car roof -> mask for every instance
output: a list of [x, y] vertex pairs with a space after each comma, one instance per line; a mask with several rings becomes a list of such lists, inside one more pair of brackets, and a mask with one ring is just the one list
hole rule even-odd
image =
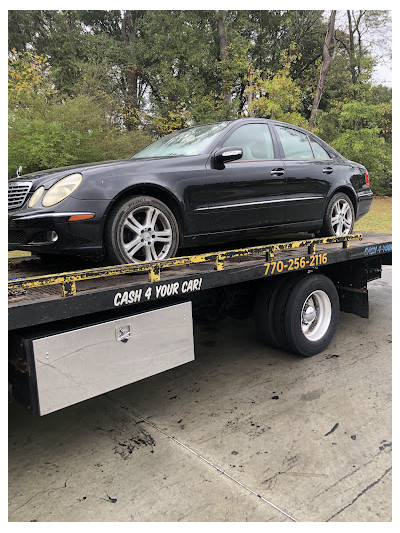
[[[224, 122], [228, 125], [237, 124], [249, 122], [256, 123], [273, 123], [277, 125], [287, 126], [298, 130], [310, 135], [323, 141], [328, 146], [332, 149], [326, 142], [318, 138], [315, 134], [308, 130], [294, 124], [288, 123], [281, 121], [267, 118], [253, 117], [241, 117], [241, 118], [229, 120], [223, 120], [211, 122], [200, 124], [196, 124], [183, 129], [189, 129], [198, 126], [217, 124]], [[336, 150], [334, 150], [337, 154]]]
[[320, 138], [312, 132], [301, 127], [293, 124], [271, 119], [254, 117], [241, 117], [243, 118], [236, 119], [229, 121], [231, 124], [236, 123], [240, 123], [244, 124], [249, 121], [257, 123], [257, 122], [262, 123], [273, 123], [277, 125], [287, 126], [295, 129], [313, 137], [327, 147], [337, 155], [342, 158], [344, 157], [321, 138]]
[[253, 122], [268, 123], [273, 123], [279, 125], [289, 126], [310, 133], [309, 131], [301, 127], [294, 124], [288, 123], [281, 121], [267, 118], [251, 117], [241, 117], [243, 118], [235, 119], [228, 122], [235, 123], [241, 122], [245, 123], [249, 121]]
[[299, 126], [293, 124], [280, 121], [272, 119], [256, 117], [243, 117], [235, 119], [227, 120], [222, 120], [210, 122], [199, 124], [194, 124], [183, 129], [195, 128], [194, 127], [206, 125], [219, 124], [224, 122], [228, 124], [241, 123], [245, 123], [250, 121], [253, 122], [267, 123], [271, 122], [280, 125], [284, 125], [296, 128], [300, 130], [304, 131], [310, 132]]

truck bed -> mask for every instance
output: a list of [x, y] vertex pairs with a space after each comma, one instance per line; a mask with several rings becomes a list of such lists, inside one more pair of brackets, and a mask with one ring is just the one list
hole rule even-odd
[[[67, 271], [60, 273], [60, 264], [48, 264], [35, 257], [10, 259], [8, 267], [9, 283], [9, 330], [90, 313], [167, 297], [172, 295], [181, 296], [192, 292], [288, 272], [320, 267], [329, 264], [367, 257], [392, 254], [392, 234], [380, 234], [366, 233], [342, 237], [335, 237], [283, 242], [233, 250], [200, 254], [165, 260], [158, 263], [149, 263], [77, 270], [78, 262], [64, 263]], [[162, 289], [161, 285], [167, 285], [167, 289]]]

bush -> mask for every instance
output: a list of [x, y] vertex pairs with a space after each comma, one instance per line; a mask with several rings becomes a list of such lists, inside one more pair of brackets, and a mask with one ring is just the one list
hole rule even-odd
[[121, 130], [119, 124], [112, 123], [110, 111], [102, 101], [83, 95], [68, 99], [64, 102], [48, 103], [43, 96], [38, 95], [31, 98], [28, 106], [19, 105], [10, 112], [9, 129], [9, 148], [8, 177], [14, 175], [19, 165], [23, 166], [23, 174], [61, 166], [128, 157], [150, 143], [152, 139], [150, 135], [142, 131], [131, 131]]
[[383, 138], [379, 136], [380, 131], [377, 127], [372, 129], [347, 130], [338, 136], [331, 144], [337, 150], [345, 157], [353, 161], [363, 164], [368, 170], [371, 180], [371, 188], [375, 195], [391, 195], [391, 159], [390, 146]]

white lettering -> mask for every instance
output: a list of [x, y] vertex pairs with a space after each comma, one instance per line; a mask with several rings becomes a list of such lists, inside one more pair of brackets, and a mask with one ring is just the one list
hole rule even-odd
[[118, 306], [140, 302], [142, 294], [142, 289], [138, 289], [136, 290], [131, 290], [130, 292], [126, 291], [122, 294], [119, 292], [115, 295], [114, 300], [114, 306]]
[[202, 282], [202, 278], [198, 278], [193, 280], [185, 281], [182, 284], [182, 293], [185, 293], [197, 291], [201, 289]]
[[[122, 293], [119, 292], [114, 295], [114, 306], [119, 306], [141, 302], [143, 290], [141, 289], [135, 289], [137, 290], [126, 291]], [[155, 286], [155, 298], [162, 298], [180, 294], [180, 286], [179, 282], [175, 282], [162, 285]], [[181, 293], [187, 293], [201, 290], [202, 278], [198, 278], [196, 279], [187, 280], [182, 283], [181, 289]], [[152, 296], [152, 287], [148, 287], [144, 295], [147, 300], [150, 300]]]
[[170, 284], [156, 286], [156, 298], [175, 295], [178, 295], [179, 291], [179, 282], [174, 282], [176, 283], [168, 283]]

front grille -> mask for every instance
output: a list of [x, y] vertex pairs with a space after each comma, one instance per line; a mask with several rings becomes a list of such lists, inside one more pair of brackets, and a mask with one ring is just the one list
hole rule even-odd
[[24, 203], [32, 185], [32, 182], [12, 182], [8, 184], [8, 210], [15, 209], [21, 207]]

